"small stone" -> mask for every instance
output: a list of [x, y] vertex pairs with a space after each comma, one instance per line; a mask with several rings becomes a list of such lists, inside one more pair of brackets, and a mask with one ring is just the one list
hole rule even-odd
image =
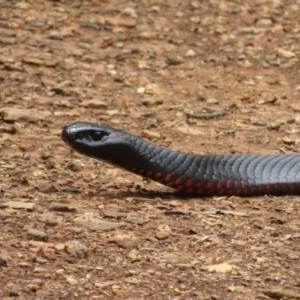
[[45, 223], [46, 226], [56, 226], [58, 224], [58, 220], [56, 216], [54, 214], [50, 213], [46, 213], [42, 215], [40, 220]]
[[109, 242], [113, 242], [117, 244], [121, 247], [127, 249], [129, 249], [137, 247], [138, 243], [137, 239], [134, 237], [121, 235], [117, 235], [113, 237], [109, 240]]
[[67, 241], [65, 245], [66, 252], [72, 256], [78, 258], [83, 258], [87, 256], [88, 252], [88, 248], [83, 244], [77, 241]]
[[223, 298], [219, 296], [214, 294], [215, 295], [211, 295], [211, 300], [220, 300]]
[[145, 93], [152, 95], [158, 95], [158, 96], [162, 94], [162, 90], [159, 86], [159, 85], [154, 83], [150, 83], [145, 86]]
[[44, 241], [44, 242], [48, 240], [48, 238], [47, 234], [43, 231], [42, 231], [35, 229], [29, 228], [31, 229], [28, 229], [27, 233], [27, 237], [28, 239], [32, 239], [40, 241]]
[[200, 101], [205, 101], [206, 97], [205, 99], [205, 96], [204, 96], [202, 91], [199, 91], [197, 94], [197, 100]]
[[252, 110], [250, 109], [242, 109], [240, 110], [241, 114], [251, 114], [252, 112]]
[[206, 102], [209, 104], [218, 104], [219, 102], [217, 99], [213, 98], [209, 98], [209, 100], [208, 98]]
[[90, 216], [80, 216], [72, 220], [76, 223], [78, 223], [86, 226], [92, 230], [97, 230], [106, 231], [121, 227], [125, 225], [124, 223], [104, 221], [98, 218]]
[[137, 14], [135, 10], [131, 7], [126, 7], [122, 13], [122, 15], [129, 16], [135, 18], [137, 18]]
[[58, 87], [52, 87], [51, 89], [50, 87], [50, 92], [53, 92], [58, 95], [65, 96], [69, 96], [71, 95], [70, 91], [64, 88]]
[[251, 80], [244, 81], [244, 83], [250, 86], [255, 86], [255, 81], [253, 79], [249, 79]]
[[277, 49], [277, 50], [280, 55], [286, 58], [293, 58], [297, 56], [294, 52], [290, 51], [280, 48]]
[[257, 25], [264, 26], [270, 26], [274, 23], [273, 22], [271, 18], [259, 18], [256, 23]]
[[28, 245], [38, 248], [43, 248], [41, 247], [45, 248], [44, 247], [50, 248], [54, 247], [54, 244], [52, 243], [43, 242], [43, 241], [30, 240], [29, 242], [28, 240]]
[[8, 201], [6, 202], [0, 203], [0, 207], [8, 207], [16, 209], [22, 209], [33, 210], [35, 206], [35, 204], [30, 202], [24, 202], [12, 201]]
[[9, 295], [12, 296], [18, 296], [19, 294], [20, 288], [21, 287], [17, 285], [13, 285], [10, 291]]
[[139, 220], [137, 224], [140, 226], [142, 226], [146, 225], [149, 221], [147, 220]]
[[196, 52], [194, 50], [190, 49], [188, 49], [185, 55], [187, 57], [195, 57], [196, 56]]
[[108, 109], [110, 110], [106, 110], [105, 113], [110, 116], [114, 116], [120, 113], [119, 112], [119, 111], [115, 109]]
[[283, 143], [287, 145], [294, 145], [296, 143], [295, 140], [292, 139], [288, 137], [284, 137], [282, 140]]
[[22, 108], [10, 107], [2, 107], [0, 111], [0, 117], [1, 117], [3, 121], [14, 122], [22, 121], [35, 123], [41, 120], [46, 120], [50, 118], [51, 118], [51, 112], [49, 111], [38, 110], [33, 108], [31, 109]]
[[25, 2], [21, 1], [23, 2], [19, 2], [15, 4], [15, 7], [19, 9], [28, 10], [30, 8], [30, 4], [26, 2]]
[[53, 31], [49, 33], [48, 38], [54, 40], [63, 40], [63, 36], [58, 32], [57, 31]]
[[169, 226], [167, 225], [161, 225], [157, 227], [155, 237], [160, 240], [162, 240], [166, 239], [170, 236], [171, 232], [171, 230]]
[[128, 19], [120, 19], [117, 23], [119, 26], [128, 28], [132, 28], [136, 26], [137, 25], [137, 21], [136, 20]]
[[137, 93], [140, 94], [144, 94], [146, 90], [145, 87], [140, 87], [137, 89]]
[[66, 280], [70, 285], [75, 286], [73, 285], [78, 285], [78, 281], [75, 279], [71, 277], [67, 277]]
[[184, 62], [184, 58], [181, 56], [177, 55], [175, 56], [174, 54], [173, 56], [169, 56], [167, 59], [167, 64], [170, 65], [178, 65], [183, 63]]
[[121, 212], [116, 209], [104, 209], [103, 212], [104, 216], [108, 217], [117, 218], [124, 218], [128, 215], [125, 213]]
[[69, 162], [66, 168], [72, 171], [73, 172], [77, 172], [81, 170], [82, 168], [80, 164], [72, 161], [73, 162]]
[[58, 244], [54, 246], [55, 249], [59, 251], [65, 250], [65, 244]]
[[116, 82], [124, 82], [124, 77], [120, 76], [122, 75], [117, 74], [113, 76], [113, 80]]
[[147, 107], [160, 105], [163, 104], [163, 100], [159, 99], [155, 100], [156, 99], [143, 99], [142, 102], [143, 105]]
[[130, 290], [126, 287], [122, 287], [117, 285], [113, 285], [112, 288], [113, 293], [121, 298], [123, 298], [123, 299], [128, 297], [129, 295]]
[[25, 287], [32, 292], [36, 293], [35, 292], [39, 289], [39, 286], [36, 284], [32, 283], [29, 284]]
[[40, 183], [37, 188], [40, 192], [45, 193], [54, 193], [58, 191], [57, 186], [51, 182], [42, 182], [44, 183]]
[[49, 210], [55, 211], [68, 212], [75, 212], [76, 210], [76, 208], [75, 208], [70, 205], [62, 203], [52, 202], [49, 207]]
[[144, 137], [148, 138], [149, 139], [160, 139], [161, 137], [160, 133], [155, 131], [156, 132], [148, 130], [144, 130], [142, 133]]
[[272, 123], [268, 125], [267, 128], [268, 130], [273, 131], [271, 130], [276, 131], [280, 129], [280, 124], [276, 123]]
[[105, 66], [101, 64], [99, 65], [94, 66], [93, 71], [94, 69], [94, 74], [96, 75], [100, 75], [105, 74]]
[[136, 262], [141, 260], [142, 259], [141, 255], [140, 255], [138, 250], [134, 249], [130, 251], [127, 256], [132, 262]]
[[105, 109], [109, 106], [108, 105], [105, 101], [102, 101], [98, 99], [91, 99], [93, 100], [88, 100], [81, 103], [80, 106], [86, 107], [89, 108], [101, 109]]

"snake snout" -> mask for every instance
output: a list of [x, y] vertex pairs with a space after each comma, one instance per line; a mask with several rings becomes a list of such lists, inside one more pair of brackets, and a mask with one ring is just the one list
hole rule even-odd
[[62, 129], [61, 137], [64, 142], [72, 148], [72, 143], [74, 142], [75, 138], [75, 132], [73, 132], [71, 131], [69, 126], [64, 126], [63, 131]]

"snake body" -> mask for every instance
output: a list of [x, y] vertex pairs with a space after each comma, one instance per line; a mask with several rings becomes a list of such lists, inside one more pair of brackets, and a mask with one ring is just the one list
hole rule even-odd
[[76, 151], [84, 155], [98, 159], [171, 187], [183, 193], [192, 195], [205, 196], [219, 195], [228, 196], [235, 195], [240, 196], [271, 195], [300, 194], [300, 155], [294, 154], [266, 154], [262, 155], [256, 154], [224, 155], [195, 155], [181, 152], [158, 146], [130, 133], [105, 125], [101, 125], [85, 122], [77, 122], [65, 127], [61, 135], [66, 144]]

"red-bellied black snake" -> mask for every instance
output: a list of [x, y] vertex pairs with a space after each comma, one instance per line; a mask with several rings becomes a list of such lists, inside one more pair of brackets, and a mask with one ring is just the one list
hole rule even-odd
[[111, 164], [166, 185], [186, 194], [190, 194], [202, 196], [219, 195], [225, 195], [250, 196], [267, 194], [271, 195], [300, 194], [300, 155], [294, 154], [266, 154], [214, 155], [196, 155], [184, 153], [155, 145], [139, 137], [118, 129], [105, 125], [100, 125], [84, 122], [77, 122], [65, 127], [61, 135], [66, 144], [76, 151], [84, 155], [105, 161]]

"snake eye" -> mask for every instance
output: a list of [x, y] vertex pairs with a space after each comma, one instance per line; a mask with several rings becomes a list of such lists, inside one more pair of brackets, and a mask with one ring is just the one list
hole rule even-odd
[[92, 133], [91, 131], [91, 136], [94, 141], [101, 141], [104, 135], [102, 132], [98, 131], [93, 131]]

